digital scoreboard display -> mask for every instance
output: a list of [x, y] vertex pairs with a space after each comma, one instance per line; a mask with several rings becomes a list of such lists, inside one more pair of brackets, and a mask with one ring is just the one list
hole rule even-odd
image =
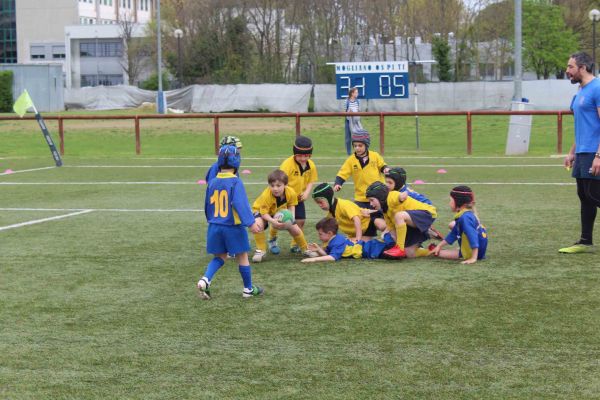
[[336, 76], [336, 99], [346, 99], [348, 96], [348, 90], [352, 87], [358, 88], [358, 95], [359, 99], [400, 99], [409, 97], [408, 88], [409, 84], [408, 67], [408, 62], [404, 61], [387, 61], [383, 62], [360, 62], [334, 63]]

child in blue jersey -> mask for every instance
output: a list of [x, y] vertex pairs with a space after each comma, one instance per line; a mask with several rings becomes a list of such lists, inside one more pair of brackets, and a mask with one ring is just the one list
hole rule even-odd
[[[430, 253], [441, 258], [450, 259], [459, 259], [464, 258], [463, 264], [472, 264], [477, 261], [485, 258], [488, 240], [486, 228], [480, 223], [479, 219], [475, 213], [474, 204], [474, 194], [468, 186], [458, 186], [453, 188], [450, 194], [450, 206], [453, 211], [456, 212], [454, 221], [451, 224], [451, 232], [447, 235], [445, 239], [432, 249]], [[459, 249], [441, 249], [447, 244], [453, 244], [457, 239], [459, 244]]]
[[263, 289], [252, 284], [252, 275], [248, 257], [250, 246], [246, 226], [255, 234], [261, 229], [255, 222], [242, 181], [235, 175], [241, 163], [241, 157], [235, 145], [224, 145], [219, 152], [218, 160], [219, 174], [208, 183], [205, 200], [205, 214], [208, 222], [207, 245], [207, 253], [213, 254], [214, 258], [209, 263], [202, 278], [197, 283], [199, 297], [206, 300], [211, 299], [210, 288], [212, 279], [216, 273], [224, 264], [228, 254], [234, 254], [239, 265], [239, 271], [242, 277], [244, 287], [242, 295], [245, 299], [263, 294]]
[[[222, 139], [220, 143], [220, 147], [231, 145], [236, 147], [238, 154], [241, 154], [242, 143], [238, 137], [234, 136], [227, 136]], [[216, 177], [219, 172], [219, 167], [218, 161], [211, 165], [206, 175], [205, 180], [207, 184]], [[239, 176], [239, 172], [236, 172], [236, 175]]]
[[[407, 176], [406, 169], [399, 167], [392, 167], [385, 174], [385, 183], [390, 191], [398, 191], [401, 193], [405, 193], [412, 198], [418, 201], [426, 204], [433, 205], [431, 201], [424, 195], [412, 189], [406, 184]], [[428, 229], [428, 234], [431, 239], [443, 240], [443, 237], [437, 229], [432, 226]]]
[[309, 244], [309, 250], [317, 253], [317, 256], [303, 259], [302, 263], [308, 263], [324, 261], [338, 261], [343, 258], [362, 258], [373, 259], [382, 258], [384, 251], [394, 246], [395, 242], [391, 234], [387, 233], [384, 235], [383, 240], [375, 239], [367, 241], [359, 240], [355, 243], [346, 236], [338, 233], [338, 223], [334, 218], [326, 217], [319, 221], [316, 226], [318, 235], [323, 244], [324, 248], [316, 243]]

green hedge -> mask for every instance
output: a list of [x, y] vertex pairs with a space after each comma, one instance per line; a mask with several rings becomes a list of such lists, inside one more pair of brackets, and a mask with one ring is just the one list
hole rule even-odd
[[13, 101], [12, 89], [13, 81], [13, 72], [9, 70], [0, 71], [0, 112], [8, 112], [12, 111]]

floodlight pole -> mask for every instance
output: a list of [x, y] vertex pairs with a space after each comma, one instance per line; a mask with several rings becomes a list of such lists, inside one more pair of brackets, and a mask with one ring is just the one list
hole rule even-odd
[[592, 9], [589, 13], [589, 17], [592, 22], [592, 56], [593, 62], [592, 73], [595, 77], [596, 75], [596, 69], [597, 71], [596, 64], [596, 23], [600, 18], [600, 11], [596, 9]]
[[161, 27], [160, 4], [160, 0], [157, 0], [156, 16], [157, 20], [157, 66], [158, 82], [157, 105], [157, 113], [164, 114], [165, 112], [164, 98], [162, 80], [162, 67], [161, 36]]
[[181, 40], [181, 39], [183, 35], [183, 31], [180, 29], [175, 29], [174, 34], [177, 39], [178, 59], [178, 77], [179, 83], [178, 87], [181, 88], [183, 85], [182, 64]]
[[514, 3], [515, 10], [514, 11], [514, 38], [515, 42], [514, 55], [514, 66], [515, 70], [514, 79], [514, 93], [513, 100], [518, 102], [522, 101], [522, 0], [515, 0]]

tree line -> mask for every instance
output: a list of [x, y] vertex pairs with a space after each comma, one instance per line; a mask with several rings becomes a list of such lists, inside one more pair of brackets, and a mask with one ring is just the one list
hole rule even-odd
[[[326, 63], [337, 61], [361, 61], [406, 60], [414, 49], [414, 37], [431, 43], [438, 77], [443, 81], [479, 79], [479, 65], [494, 68], [501, 80], [503, 67], [512, 63], [514, 27], [514, 1], [473, 0], [183, 0], [161, 0], [163, 60], [171, 74], [177, 77], [181, 61], [181, 84], [294, 83], [333, 83], [334, 69]], [[523, 68], [536, 72], [538, 78], [560, 77], [570, 53], [579, 50], [592, 51], [592, 25], [587, 13], [594, 7], [600, 8], [599, 0], [523, 0]], [[132, 53], [155, 54], [156, 25], [150, 24], [145, 42], [127, 46]], [[173, 33], [177, 29], [183, 30], [183, 36], [178, 40]]]

